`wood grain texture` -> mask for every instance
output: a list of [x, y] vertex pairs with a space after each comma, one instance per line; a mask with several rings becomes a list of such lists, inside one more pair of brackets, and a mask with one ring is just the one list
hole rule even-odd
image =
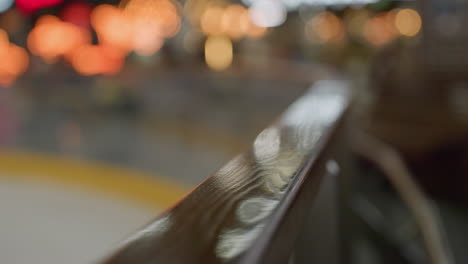
[[125, 241], [117, 252], [103, 263], [110, 264], [145, 263], [285, 263], [289, 256], [295, 238], [300, 231], [304, 216], [304, 208], [311, 205], [325, 171], [325, 165], [329, 157], [334, 134], [350, 102], [350, 94], [344, 82], [338, 81], [320, 81], [286, 110], [277, 122], [260, 133], [248, 151], [236, 157], [197, 187], [184, 198], [149, 225]]

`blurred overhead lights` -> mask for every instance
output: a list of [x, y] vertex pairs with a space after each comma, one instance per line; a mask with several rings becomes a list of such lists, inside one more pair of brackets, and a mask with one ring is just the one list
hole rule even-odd
[[268, 29], [264, 27], [259, 26], [253, 23], [252, 19], [250, 17], [248, 10], [247, 10], [242, 14], [241, 19], [241, 21], [243, 29], [243, 31], [245, 31], [246, 36], [256, 39], [263, 38], [261, 37], [265, 36], [268, 31]]
[[200, 20], [200, 29], [204, 34], [209, 36], [224, 35], [229, 37], [234, 40], [238, 40], [243, 37], [260, 38], [267, 32], [267, 28], [256, 25], [252, 20], [250, 16], [249, 10], [242, 6], [237, 4], [232, 4], [224, 8], [211, 6], [206, 8], [206, 9], [202, 14]]
[[220, 35], [223, 31], [223, 29], [221, 23], [223, 17], [224, 11], [224, 9], [220, 7], [208, 7], [205, 11], [201, 16], [200, 21], [200, 27], [203, 33], [207, 35]]
[[90, 42], [90, 37], [89, 32], [73, 24], [61, 21], [59, 18], [50, 15], [46, 15], [39, 18], [33, 29], [29, 34], [27, 40], [27, 44], [30, 51], [34, 54], [43, 58], [47, 62], [52, 63], [61, 56], [67, 56], [75, 49], [85, 44]]
[[367, 41], [373, 45], [379, 46], [387, 44], [397, 38], [397, 33], [393, 22], [394, 20], [394, 14], [391, 12], [387, 12], [378, 14], [367, 21], [364, 28], [364, 36]]
[[401, 35], [408, 36], [414, 36], [420, 32], [422, 25], [422, 21], [420, 16], [417, 11], [416, 11], [412, 9], [401, 9], [396, 13], [395, 20], [395, 26], [398, 31]]
[[99, 42], [103, 44], [113, 46], [120, 49], [125, 52], [134, 51], [140, 55], [147, 56], [152, 55], [162, 47], [165, 39], [172, 37], [179, 32], [181, 22], [176, 5], [172, 2], [168, 0], [131, 0], [122, 4], [122, 8], [104, 4], [95, 8], [91, 15], [91, 22], [98, 35]]
[[[290, 10], [294, 10], [302, 6], [357, 6], [361, 6], [363, 5], [376, 3], [380, 0], [278, 0], [286, 7]], [[242, 0], [242, 2], [248, 6], [253, 6], [257, 2], [261, 0]]]
[[233, 39], [239, 39], [245, 34], [248, 29], [248, 21], [242, 21], [244, 12], [247, 10], [242, 6], [237, 4], [233, 4], [228, 6], [225, 10], [223, 14], [221, 22], [222, 30], [229, 36]]
[[84, 45], [78, 49], [74, 52], [71, 60], [72, 65], [78, 73], [85, 75], [90, 75], [103, 74], [110, 75], [118, 73], [122, 69], [124, 61], [124, 55], [114, 48], [109, 46], [101, 45]]
[[123, 51], [128, 52], [133, 48], [133, 26], [130, 19], [122, 13], [122, 10], [114, 6], [106, 4], [103, 4], [96, 7], [91, 14], [91, 23], [97, 34], [99, 42], [106, 45], [110, 45], [120, 49]]
[[283, 3], [279, 0], [256, 0], [249, 9], [250, 16], [254, 24], [261, 27], [275, 27], [280, 25], [284, 23], [287, 15], [287, 11]]
[[137, 30], [135, 33], [134, 46], [134, 50], [138, 55], [145, 56], [150, 56], [152, 55], [161, 49], [164, 43], [164, 39], [159, 36], [156, 34], [152, 34], [152, 32], [151, 31], [141, 30]]
[[233, 58], [233, 48], [231, 40], [227, 37], [221, 36], [209, 36], [205, 43], [205, 59], [207, 64], [211, 69], [219, 71], [227, 68], [231, 65]]
[[174, 2], [167, 0], [131, 0], [124, 6], [124, 13], [132, 19], [136, 29], [145, 28], [144, 32], [152, 32], [158, 35], [162, 38], [167, 38], [175, 36], [179, 32], [181, 22], [177, 7]]
[[326, 11], [320, 13], [314, 17], [307, 23], [306, 28], [306, 34], [309, 39], [313, 42], [330, 43], [336, 43], [341, 41], [344, 39], [345, 33], [343, 22], [337, 16], [330, 12]]

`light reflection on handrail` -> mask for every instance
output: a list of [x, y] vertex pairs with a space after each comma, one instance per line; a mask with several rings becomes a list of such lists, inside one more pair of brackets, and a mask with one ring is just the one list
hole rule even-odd
[[[319, 187], [322, 176], [326, 167], [333, 171], [338, 171], [337, 164], [324, 164], [329, 158], [321, 157], [330, 152], [328, 147], [350, 101], [350, 95], [345, 82], [337, 81], [322, 81], [316, 83], [309, 92], [298, 100], [271, 126], [265, 129], [254, 141], [250, 150], [236, 157], [195, 189], [185, 198], [174, 206], [152, 225], [135, 236], [105, 263], [133, 263], [137, 260], [151, 263], [254, 263], [263, 261], [265, 254], [284, 256], [287, 252], [268, 252], [269, 248], [278, 241], [275, 237], [278, 230], [285, 228], [292, 234], [281, 238], [281, 243], [291, 244], [299, 226], [282, 227], [283, 220], [290, 217], [300, 217], [293, 222], [301, 223], [302, 219], [301, 214], [289, 215], [290, 209], [301, 205], [297, 204], [299, 197], [304, 197], [299, 190], [306, 189], [313, 194]], [[267, 260], [279, 263], [284, 259], [280, 257]], [[289, 245], [281, 251], [288, 251]], [[154, 229], [161, 228], [159, 232]]]

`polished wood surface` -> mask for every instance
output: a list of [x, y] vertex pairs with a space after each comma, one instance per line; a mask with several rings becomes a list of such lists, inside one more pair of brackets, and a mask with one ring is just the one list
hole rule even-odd
[[179, 202], [169, 209], [153, 222], [126, 240], [118, 251], [104, 262], [108, 264], [133, 263], [285, 263], [289, 259], [294, 242], [304, 223], [304, 215], [314, 198], [323, 177], [326, 173], [326, 165], [330, 158], [332, 147], [337, 129], [341, 122], [350, 100], [350, 94], [344, 81], [319, 81], [313, 85], [307, 93], [288, 108], [277, 122], [260, 133], [248, 151], [236, 157], [197, 187]]

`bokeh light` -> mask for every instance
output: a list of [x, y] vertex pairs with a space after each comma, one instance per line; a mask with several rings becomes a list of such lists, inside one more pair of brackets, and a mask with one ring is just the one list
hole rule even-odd
[[63, 0], [16, 0], [16, 7], [20, 10], [25, 13], [32, 13], [37, 10], [42, 8], [54, 6], [59, 4], [63, 2]]
[[224, 9], [220, 7], [208, 7], [202, 15], [200, 19], [200, 27], [203, 33], [207, 35], [218, 35], [222, 33], [223, 29], [221, 25], [222, 18], [224, 13]]
[[9, 40], [8, 35], [6, 31], [0, 28], [0, 50], [3, 51], [7, 48], [9, 44]]
[[253, 4], [249, 9], [251, 20], [257, 25], [263, 27], [275, 27], [280, 25], [284, 23], [286, 19], [287, 13], [286, 8], [282, 2], [278, 0], [256, 0]]
[[3, 57], [5, 61], [9, 61], [8, 65], [9, 65], [10, 72], [16, 76], [18, 76], [26, 71], [29, 63], [29, 57], [27, 52], [24, 48], [17, 46], [13, 44], [10, 44], [9, 47], [8, 51], [8, 55]]
[[47, 15], [39, 18], [35, 26], [28, 36], [27, 43], [29, 50], [34, 54], [43, 58], [47, 62], [51, 63], [56, 61], [61, 56], [66, 56], [75, 49], [85, 44], [90, 42], [90, 37], [89, 32], [73, 24], [61, 21], [58, 17]]
[[365, 26], [364, 31], [364, 36], [367, 41], [373, 45], [378, 46], [384, 45], [397, 38], [397, 33], [393, 22], [394, 14], [391, 12], [386, 12], [384, 13], [380, 13], [368, 20]]
[[243, 6], [237, 4], [233, 4], [228, 6], [224, 11], [221, 22], [222, 31], [226, 33], [232, 39], [239, 39], [247, 32], [248, 28], [248, 21], [243, 21], [246, 17], [242, 15], [247, 11]]
[[249, 26], [249, 30], [247, 33], [248, 36], [252, 38], [257, 39], [261, 38], [267, 34], [268, 33], [268, 29], [263, 27], [260, 27], [254, 24], [251, 24], [250, 28]]
[[26, 71], [29, 63], [29, 56], [25, 49], [15, 45], [9, 42], [7, 34], [4, 30], [0, 29], [0, 85], [6, 87], [10, 86], [16, 79], [20, 75]]
[[86, 45], [81, 47], [73, 53], [72, 61], [71, 61], [76, 71], [84, 75], [93, 75], [101, 73], [103, 65], [105, 64], [104, 58], [102, 53], [98, 46]]
[[176, 5], [168, 0], [158, 0], [154, 1], [140, 0], [131, 0], [121, 4], [121, 8], [106, 4], [100, 5], [94, 9], [91, 15], [91, 22], [98, 35], [99, 43], [118, 48], [127, 53], [133, 50], [139, 55], [148, 56], [152, 55], [160, 49], [164, 43], [164, 39], [171, 37], [178, 33], [180, 29], [180, 17]]
[[223, 35], [227, 36], [234, 40], [238, 40], [243, 37], [260, 38], [264, 36], [267, 32], [267, 28], [256, 25], [252, 20], [248, 9], [238, 4], [231, 4], [224, 8], [211, 6], [207, 7], [200, 17], [200, 28], [203, 33], [208, 36]]
[[13, 4], [14, 0], [0, 0], [0, 13], [7, 11]]
[[251, 20], [250, 15], [248, 10], [247, 10], [242, 14], [241, 19], [241, 26], [246, 28], [244, 29], [245, 33], [248, 37], [256, 39], [263, 38], [261, 37], [265, 36], [268, 31], [268, 28], [262, 27], [257, 25]]
[[168, 0], [154, 0], [150, 1], [146, 0], [130, 0], [125, 6], [124, 10], [125, 14], [131, 18], [135, 24], [135, 30], [142, 29], [145, 32], [151, 32], [159, 35], [163, 38], [172, 37], [177, 34], [180, 28], [180, 17], [177, 9], [174, 3]]
[[160, 50], [164, 43], [164, 39], [163, 39], [151, 29], [146, 27], [144, 27], [135, 31], [134, 39], [133, 44], [135, 53], [136, 53], [142, 56], [150, 56]]
[[122, 69], [124, 62], [124, 54], [120, 50], [115, 48], [116, 47], [101, 45], [84, 45], [77, 49], [73, 54], [71, 61], [71, 63], [75, 70], [81, 74], [85, 75], [89, 75], [104, 74], [110, 75], [118, 73]]
[[227, 68], [231, 65], [233, 58], [233, 48], [231, 40], [227, 37], [223, 36], [209, 36], [205, 43], [205, 59], [207, 64], [211, 69], [219, 71]]
[[343, 22], [337, 16], [330, 12], [326, 11], [327, 12], [322, 12], [315, 16], [307, 23], [306, 28], [306, 33], [309, 40], [313, 42], [328, 43], [336, 43], [341, 41], [344, 39], [345, 33]]
[[417, 11], [416, 11], [412, 9], [402, 9], [397, 12], [395, 18], [395, 26], [398, 31], [401, 35], [408, 36], [414, 36], [420, 32], [422, 25], [422, 21], [420, 16]]
[[96, 7], [91, 14], [91, 23], [97, 34], [100, 43], [113, 46], [121, 49], [127, 52], [133, 49], [133, 26], [130, 19], [122, 13], [121, 9], [111, 5], [105, 4]]

